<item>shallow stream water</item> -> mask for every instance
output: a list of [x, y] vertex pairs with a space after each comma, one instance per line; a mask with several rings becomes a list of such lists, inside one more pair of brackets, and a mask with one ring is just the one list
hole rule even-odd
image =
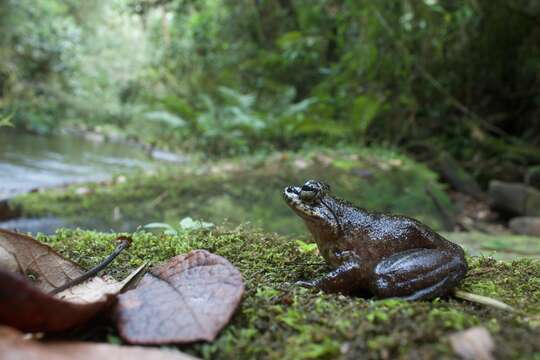
[[99, 143], [67, 135], [47, 136], [47, 137], [18, 132], [3, 127], [0, 131], [0, 200], [4, 199], [39, 188], [52, 187], [75, 183], [104, 180], [115, 174], [126, 174], [142, 169], [151, 169], [155, 164], [142, 149], [123, 144], [105, 143]]

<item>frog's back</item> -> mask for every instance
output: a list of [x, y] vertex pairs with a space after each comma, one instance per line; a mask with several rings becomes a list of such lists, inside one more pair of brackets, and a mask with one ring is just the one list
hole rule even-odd
[[365, 245], [381, 247], [386, 251], [392, 251], [417, 248], [446, 248], [451, 247], [452, 243], [445, 239], [430, 228], [417, 220], [405, 216], [389, 214], [382, 212], [374, 212], [361, 208], [349, 206], [344, 222], [342, 225], [344, 236], [350, 239], [355, 238], [361, 241]]

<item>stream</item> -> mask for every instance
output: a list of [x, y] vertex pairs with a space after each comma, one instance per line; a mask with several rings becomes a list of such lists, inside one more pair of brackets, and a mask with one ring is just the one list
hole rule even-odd
[[128, 174], [140, 170], [150, 170], [156, 163], [143, 150], [133, 146], [115, 143], [100, 143], [66, 135], [40, 136], [3, 129], [0, 132], [0, 200], [5, 199], [40, 188], [55, 187], [69, 184], [105, 180], [116, 174]]
[[[63, 186], [76, 183], [82, 183], [106, 180], [117, 174], [130, 174], [140, 171], [148, 171], [159, 165], [160, 161], [153, 160], [148, 154], [140, 148], [126, 144], [90, 141], [81, 137], [61, 135], [40, 136], [3, 128], [0, 131], [0, 202], [21, 194], [40, 189]], [[0, 227], [18, 229], [23, 231], [52, 233], [58, 227], [66, 225], [62, 220], [50, 217], [31, 219], [14, 219], [0, 223]]]

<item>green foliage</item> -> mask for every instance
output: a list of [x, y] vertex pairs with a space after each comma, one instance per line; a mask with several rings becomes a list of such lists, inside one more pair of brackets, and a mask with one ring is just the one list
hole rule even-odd
[[86, 2], [47, 0], [35, 4], [4, 0], [0, 29], [4, 35], [0, 43], [0, 104], [14, 115], [13, 124], [41, 132], [65, 124], [116, 128], [130, 138], [164, 147], [201, 150], [216, 155], [247, 153], [258, 147], [295, 149], [310, 144], [332, 145], [377, 143], [405, 145], [427, 142], [435, 148], [445, 146], [457, 159], [471, 159], [476, 153], [488, 158], [527, 162], [537, 161], [540, 127], [538, 119], [540, 50], [538, 46], [540, 9], [531, 1], [467, 0], [457, 3], [445, 0], [413, 1], [409, 0], [353, 1], [317, 0], [250, 1], [246, 0], [123, 0]]
[[11, 127], [15, 126], [11, 123], [11, 120], [12, 116], [10, 115], [11, 116], [0, 117], [0, 127]]

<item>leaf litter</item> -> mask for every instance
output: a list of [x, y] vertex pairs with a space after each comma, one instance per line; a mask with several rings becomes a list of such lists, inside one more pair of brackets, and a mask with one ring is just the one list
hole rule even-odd
[[[64, 331], [84, 324], [115, 303], [117, 295], [139, 274], [144, 270], [144, 265], [137, 269], [125, 279], [119, 282], [109, 277], [92, 277], [80, 284], [77, 280], [85, 277], [86, 272], [78, 265], [64, 258], [48, 246], [26, 235], [0, 229], [0, 247], [3, 255], [0, 259], [0, 323], [12, 326], [22, 331], [33, 332], [55, 332]], [[75, 284], [55, 295], [50, 293], [58, 289], [62, 289], [66, 283]]]
[[25, 338], [22, 333], [10, 328], [4, 327], [0, 327], [0, 352], [3, 360], [18, 360], [22, 359], [29, 360], [63, 360], [72, 359], [85, 360], [104, 359], [127, 360], [196, 360], [196, 358], [178, 351], [159, 349], [152, 349], [133, 346], [122, 346], [100, 343], [58, 341], [48, 342], [39, 342]]
[[198, 341], [213, 341], [221, 330], [230, 320], [241, 301], [244, 290], [244, 284], [240, 273], [228, 260], [204, 250], [194, 250], [187, 254], [175, 256], [165, 263], [152, 269], [143, 278], [137, 288], [120, 295], [116, 311], [116, 320], [120, 335], [125, 341], [134, 344], [166, 344], [170, 343], [183, 344]]
[[195, 359], [179, 352], [165, 352], [134, 347], [123, 347], [110, 345], [72, 342], [39, 342], [23, 338], [18, 331], [31, 332], [58, 332], [80, 327], [118, 301], [114, 312], [120, 335], [126, 342], [134, 344], [184, 344], [199, 341], [212, 341], [230, 320], [242, 300], [245, 285], [238, 269], [222, 257], [203, 250], [197, 250], [171, 258], [167, 263], [156, 267], [146, 274], [137, 288], [121, 295], [145, 269], [145, 265], [141, 266], [120, 282], [110, 277], [96, 275], [130, 244], [131, 238], [117, 237], [120, 243], [114, 253], [93, 269], [86, 271], [75, 263], [64, 258], [50, 247], [26, 235], [0, 229], [0, 323], [8, 326], [0, 326], [0, 352], [9, 359], [63, 359], [67, 357], [92, 358], [103, 356], [118, 358], [140, 359]]

